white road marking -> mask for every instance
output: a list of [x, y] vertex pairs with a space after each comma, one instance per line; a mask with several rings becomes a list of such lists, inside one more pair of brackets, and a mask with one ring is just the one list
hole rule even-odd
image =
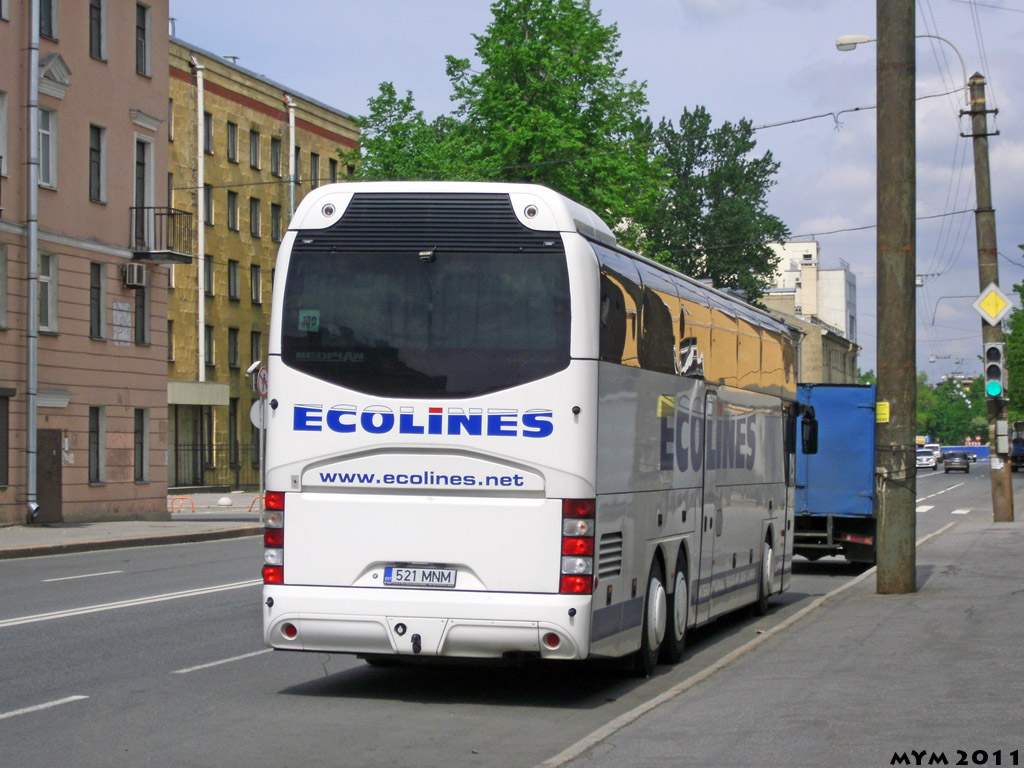
[[962, 482], [955, 485], [916, 500], [918, 502], [924, 501], [935, 497], [943, 494], [947, 492], [955, 489], [964, 485], [965, 483]]
[[262, 584], [262, 580], [253, 580], [216, 586], [163, 594], [129, 600], [83, 607], [79, 608], [15, 618], [0, 621], [0, 628], [4, 628], [50, 620], [137, 606], [237, 589], [245, 588]]
[[957, 515], [964, 515], [969, 514], [971, 510], [969, 509], [958, 509], [952, 511], [952, 514]]
[[921, 505], [916, 508], [916, 512], [920, 513], [924, 513], [929, 511], [935, 507], [932, 505]]
[[76, 695], [61, 699], [17, 710], [0, 713], [0, 720], [2, 720], [18, 716], [38, 712], [64, 704], [84, 700], [90, 697], [82, 695]]
[[54, 578], [48, 579], [44, 579], [42, 583], [48, 583], [80, 579], [91, 578], [101, 576], [120, 574], [124, 572], [120, 570], [113, 571], [103, 572], [89, 574], [85, 574], [73, 576]]
[[272, 652], [271, 647], [257, 651], [237, 656], [187, 668], [172, 671], [171, 674], [186, 674], [197, 671], [254, 657]]

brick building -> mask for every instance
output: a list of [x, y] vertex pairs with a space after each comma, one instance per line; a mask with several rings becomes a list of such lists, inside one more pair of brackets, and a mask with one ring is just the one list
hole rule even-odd
[[[256, 398], [247, 370], [256, 360], [265, 362], [274, 262], [293, 207], [305, 193], [321, 184], [344, 179], [353, 170], [345, 166], [336, 151], [355, 147], [359, 134], [352, 117], [225, 59], [174, 37], [170, 38], [169, 151], [167, 190], [176, 207], [196, 214], [196, 263], [174, 268], [168, 297], [167, 328], [169, 483], [172, 487], [257, 487], [258, 433], [250, 424], [249, 411]], [[289, 184], [294, 162], [296, 184]]]

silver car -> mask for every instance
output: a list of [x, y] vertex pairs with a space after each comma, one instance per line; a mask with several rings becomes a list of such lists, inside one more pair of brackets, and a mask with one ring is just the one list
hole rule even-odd
[[929, 469], [934, 470], [937, 466], [937, 459], [935, 453], [927, 449], [918, 449], [916, 452], [916, 467], [919, 469]]

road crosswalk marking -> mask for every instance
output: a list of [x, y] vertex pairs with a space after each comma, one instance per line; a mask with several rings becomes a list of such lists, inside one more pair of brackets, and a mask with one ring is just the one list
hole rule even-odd
[[953, 510], [952, 514], [957, 515], [964, 515], [969, 514], [971, 510], [969, 509], [956, 509], [958, 510]]
[[921, 505], [916, 507], [916, 513], [924, 513], [929, 511], [935, 507], [932, 505]]

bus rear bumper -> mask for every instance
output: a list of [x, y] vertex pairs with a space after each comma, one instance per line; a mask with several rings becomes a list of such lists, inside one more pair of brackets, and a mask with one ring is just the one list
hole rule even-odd
[[590, 596], [464, 592], [428, 590], [283, 586], [264, 586], [264, 640], [274, 649], [382, 655], [414, 655], [459, 658], [498, 658], [512, 654], [535, 654], [546, 659], [585, 659], [589, 652]]

